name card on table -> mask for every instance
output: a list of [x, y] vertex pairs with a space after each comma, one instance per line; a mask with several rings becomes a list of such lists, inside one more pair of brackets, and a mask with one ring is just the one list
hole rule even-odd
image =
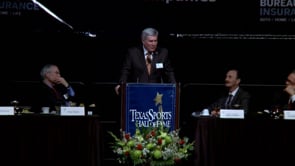
[[85, 116], [85, 107], [60, 107], [60, 115], [63, 116]]
[[10, 106], [0, 106], [0, 115], [14, 115], [14, 107]]
[[284, 115], [284, 119], [291, 120], [295, 120], [295, 110], [285, 110], [283, 111]]
[[244, 110], [240, 109], [220, 109], [220, 118], [224, 118], [237, 119], [244, 119]]

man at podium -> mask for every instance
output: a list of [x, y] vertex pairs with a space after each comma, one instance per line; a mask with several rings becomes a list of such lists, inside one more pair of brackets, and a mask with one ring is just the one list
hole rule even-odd
[[121, 84], [128, 82], [147, 83], [163, 83], [161, 82], [170, 83], [176, 83], [175, 74], [168, 55], [168, 49], [164, 48], [158, 47], [158, 36], [159, 32], [153, 28], [147, 28], [142, 31], [141, 36], [142, 45], [129, 48], [122, 65], [120, 78], [119, 83], [115, 88], [116, 94], [119, 95], [120, 91]]

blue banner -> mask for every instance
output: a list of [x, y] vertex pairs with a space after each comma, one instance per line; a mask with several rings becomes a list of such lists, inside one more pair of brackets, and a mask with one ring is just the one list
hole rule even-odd
[[133, 136], [137, 124], [139, 128], [146, 127], [160, 127], [161, 125], [172, 130], [176, 128], [178, 114], [177, 107], [177, 88], [176, 84], [157, 84], [145, 83], [141, 84], [135, 83], [126, 84], [126, 91], [125, 119], [125, 132], [129, 133]]

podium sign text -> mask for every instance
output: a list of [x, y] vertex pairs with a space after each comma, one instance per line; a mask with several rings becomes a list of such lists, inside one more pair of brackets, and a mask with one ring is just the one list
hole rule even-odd
[[132, 135], [135, 133], [136, 125], [141, 128], [144, 127], [159, 127], [162, 125], [172, 130], [178, 128], [178, 89], [176, 84], [165, 84], [137, 83], [130, 83], [125, 86], [123, 91], [123, 103], [125, 103], [122, 108], [122, 127], [126, 133], [130, 133]]

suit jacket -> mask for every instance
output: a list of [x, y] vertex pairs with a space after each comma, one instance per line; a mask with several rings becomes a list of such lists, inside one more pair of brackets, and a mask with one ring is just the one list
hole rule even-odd
[[159, 48], [152, 54], [153, 58], [151, 64], [151, 73], [149, 76], [148, 71], [146, 65], [145, 57], [144, 55], [144, 51], [142, 47], [132, 47], [134, 48], [129, 48], [122, 67], [121, 72], [119, 83], [133, 82], [146, 83], [159, 83], [163, 82], [168, 83], [176, 83], [175, 75], [174, 74], [174, 70], [168, 57], [168, 50], [165, 48]]
[[[231, 105], [227, 108], [230, 109], [243, 109], [245, 111], [245, 115], [248, 112], [250, 103], [250, 99], [251, 97], [249, 93], [240, 87], [237, 92], [235, 96], [233, 98], [231, 102]], [[225, 109], [226, 107], [225, 103], [226, 103], [228, 95], [228, 92], [227, 92], [215, 102], [214, 103], [210, 105], [208, 109], [211, 111], [215, 109], [216, 108]]]
[[283, 91], [277, 92], [274, 94], [274, 100], [272, 104], [270, 109], [272, 110], [273, 109], [278, 108], [282, 110], [285, 110], [290, 109], [295, 110], [295, 102], [293, 102], [289, 103], [290, 97], [290, 95], [286, 92], [282, 90]]
[[62, 85], [58, 84], [59, 85], [54, 86], [54, 89], [48, 86], [42, 82], [40, 87], [36, 93], [36, 100], [37, 100], [33, 107], [33, 111], [36, 112], [40, 112], [42, 107], [50, 107], [50, 110], [55, 110], [56, 108], [54, 107], [59, 106], [66, 106], [66, 102], [72, 99], [75, 96], [72, 96], [68, 95], [68, 89]]

